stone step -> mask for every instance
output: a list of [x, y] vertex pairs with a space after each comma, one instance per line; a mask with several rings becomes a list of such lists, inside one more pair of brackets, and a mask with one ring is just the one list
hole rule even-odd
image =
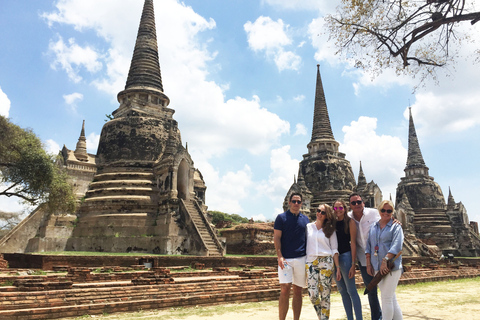
[[134, 180], [111, 180], [99, 181], [90, 183], [90, 189], [105, 188], [115, 187], [130, 186], [155, 186], [155, 185], [154, 181], [145, 179], [138, 179]]
[[126, 195], [128, 196], [143, 195], [148, 196], [153, 195], [158, 193], [160, 191], [155, 187], [147, 187], [127, 186], [122, 187], [102, 188], [91, 189], [86, 192], [86, 199], [97, 197], [106, 196]]
[[155, 175], [151, 172], [139, 172], [133, 171], [135, 172], [122, 172], [102, 173], [96, 174], [93, 179], [93, 182], [103, 181], [126, 180], [148, 180], [153, 181]]
[[108, 196], [102, 196], [87, 198], [84, 199], [85, 203], [102, 202], [109, 202], [113, 204], [115, 203], [128, 204], [133, 204], [131, 205], [143, 203], [147, 204], [152, 202], [152, 197], [144, 195], [110, 195]]

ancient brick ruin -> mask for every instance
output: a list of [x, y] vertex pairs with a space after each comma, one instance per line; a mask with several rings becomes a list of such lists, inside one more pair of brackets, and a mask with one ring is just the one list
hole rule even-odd
[[[35, 257], [39, 263], [35, 265], [44, 270], [53, 270], [40, 275], [34, 275], [34, 269], [24, 269], [32, 266], [32, 256], [25, 254], [6, 254], [5, 257], [11, 265], [23, 265], [23, 269], [0, 269], [0, 316], [5, 319], [50, 319], [96, 315], [178, 307], [210, 306], [220, 304], [278, 300], [280, 288], [276, 266], [276, 257], [194, 257], [182, 256], [108, 257], [43, 256], [41, 260]], [[412, 283], [476, 277], [480, 276], [480, 270], [477, 259], [455, 259], [435, 262], [428, 258], [405, 258], [403, 262], [406, 268], [399, 283]], [[359, 270], [354, 277], [358, 288], [364, 287]], [[146, 268], [138, 263], [142, 261], [152, 261], [153, 266]], [[334, 282], [332, 290], [336, 290]]]
[[112, 252], [138, 252], [168, 254], [189, 254], [213, 256], [223, 256], [224, 249], [211, 226], [206, 214], [205, 194], [206, 186], [187, 149], [182, 143], [177, 121], [173, 117], [174, 109], [169, 108], [170, 100], [164, 92], [159, 61], [153, 4], [153, 0], [145, 0], [143, 10], [125, 89], [118, 94], [119, 107], [112, 114], [112, 119], [103, 125], [97, 155], [87, 154], [84, 123], [75, 151], [65, 148], [61, 151], [62, 163], [70, 176], [80, 201], [79, 209], [75, 215], [47, 212], [43, 207], [39, 207], [0, 242], [0, 252], [87, 251]]
[[[440, 187], [429, 174], [428, 169], [424, 162], [419, 145], [412, 116], [410, 111], [409, 128], [408, 153], [405, 175], [397, 186], [396, 199], [397, 219], [401, 220], [405, 233], [404, 254], [414, 256], [436, 256], [452, 254], [456, 256], [480, 256], [480, 240], [477, 224], [469, 221], [466, 209], [461, 202], [456, 203], [450, 191], [447, 204]], [[312, 139], [307, 146], [308, 152], [300, 163], [298, 177], [288, 191], [283, 204], [284, 210], [288, 210], [288, 200], [291, 192], [300, 192], [304, 197], [301, 212], [315, 219], [314, 209], [321, 203], [330, 204], [339, 197], [348, 200], [349, 194], [355, 191], [361, 195], [367, 207], [376, 207], [383, 199], [381, 190], [374, 181], [367, 183], [361, 164], [357, 184], [354, 177], [351, 166], [344, 153], [338, 152], [339, 143], [334, 139], [328, 113], [319, 67], [317, 64], [317, 74]]]

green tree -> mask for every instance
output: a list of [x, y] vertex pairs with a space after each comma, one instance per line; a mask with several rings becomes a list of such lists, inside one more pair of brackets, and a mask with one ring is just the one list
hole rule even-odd
[[0, 176], [2, 184], [0, 188], [0, 196], [13, 197], [20, 198], [23, 202], [35, 205], [46, 202], [51, 212], [61, 211], [71, 213], [75, 211], [75, 197], [72, 187], [68, 182], [68, 177], [64, 171], [59, 166], [55, 165], [55, 158], [47, 154], [40, 140], [31, 130], [22, 128], [10, 122], [7, 118], [0, 116]]
[[229, 221], [235, 224], [242, 223], [248, 223], [248, 219], [237, 214], [230, 214], [218, 211], [209, 211], [210, 214], [212, 214], [212, 222], [215, 226], [218, 222], [223, 221]]
[[[371, 71], [377, 75], [385, 68], [394, 68], [397, 73], [408, 73], [421, 75], [420, 82], [431, 76], [436, 79], [436, 68], [441, 67], [454, 62], [461, 41], [475, 41], [466, 34], [462, 34], [458, 28], [461, 22], [468, 22], [473, 25], [480, 20], [480, 12], [475, 11], [474, 0], [341, 0], [341, 4], [337, 8], [336, 14], [327, 16], [326, 20], [330, 35], [336, 42], [338, 52], [355, 60], [356, 67]], [[480, 50], [476, 50], [476, 54], [480, 56]]]

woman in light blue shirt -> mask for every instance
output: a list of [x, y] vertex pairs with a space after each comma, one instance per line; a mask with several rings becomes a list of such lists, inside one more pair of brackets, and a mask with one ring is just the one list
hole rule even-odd
[[[388, 200], [383, 200], [377, 208], [381, 217], [379, 221], [373, 224], [370, 230], [366, 247], [367, 272], [372, 276], [379, 272], [384, 276], [378, 285], [381, 292], [382, 312], [382, 320], [396, 320], [403, 319], [402, 312], [396, 298], [395, 291], [402, 273], [402, 255], [396, 256], [401, 253], [404, 237], [401, 225], [393, 223], [393, 219], [394, 207], [392, 202]], [[394, 259], [393, 267], [389, 268], [387, 262]]]

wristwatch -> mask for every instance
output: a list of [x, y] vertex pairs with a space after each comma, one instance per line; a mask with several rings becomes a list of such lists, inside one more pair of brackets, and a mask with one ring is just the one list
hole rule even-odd
[[387, 262], [389, 261], [389, 258], [386, 256], [382, 259]]

